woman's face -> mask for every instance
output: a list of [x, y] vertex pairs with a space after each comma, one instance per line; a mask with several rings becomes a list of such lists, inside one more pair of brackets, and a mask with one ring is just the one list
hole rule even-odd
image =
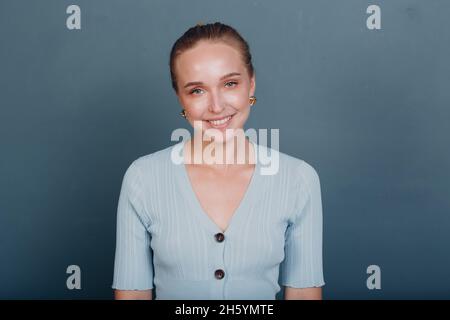
[[221, 132], [220, 137], [215, 137], [214, 140], [227, 140], [232, 137], [235, 129], [242, 129], [249, 115], [250, 109], [249, 97], [255, 94], [255, 78], [249, 76], [247, 69], [238, 50], [224, 42], [201, 41], [192, 48], [181, 53], [175, 61], [175, 68], [178, 90], [177, 95], [180, 103], [185, 110], [187, 119], [195, 129], [201, 124], [203, 135], [207, 129], [215, 128]]

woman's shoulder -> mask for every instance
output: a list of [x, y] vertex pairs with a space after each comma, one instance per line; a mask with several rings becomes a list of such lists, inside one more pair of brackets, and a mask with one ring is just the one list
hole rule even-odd
[[318, 176], [317, 170], [316, 169], [310, 162], [305, 160], [305, 159], [286, 154], [284, 154], [285, 159], [286, 162], [290, 162], [293, 169], [294, 170], [305, 177], [306, 177], [310, 178], [314, 176]]
[[173, 148], [180, 143], [176, 143], [155, 151], [143, 155], [138, 157], [130, 163], [127, 169], [127, 172], [135, 173], [145, 179], [147, 178], [154, 179], [159, 176], [172, 169], [172, 161], [171, 156]]
[[308, 161], [301, 157], [283, 152], [266, 146], [259, 145], [259, 160], [262, 166], [267, 168], [271, 167], [270, 171], [274, 172], [281, 177], [285, 177], [292, 181], [292, 179], [298, 183], [307, 182], [309, 183], [314, 182], [319, 179], [319, 176], [315, 166]]
[[132, 165], [140, 167], [144, 167], [150, 165], [165, 165], [171, 158], [172, 149], [177, 145], [180, 143], [176, 143], [163, 148], [144, 155], [140, 156], [133, 161]]
[[260, 171], [262, 175], [272, 176], [274, 178], [269, 178], [269, 181], [273, 181], [274, 185], [282, 187], [282, 189], [289, 188], [287, 189], [297, 190], [300, 188], [308, 188], [312, 186], [320, 185], [319, 175], [315, 165], [301, 157], [287, 153], [265, 146], [258, 146], [259, 150], [259, 158], [261, 169]]
[[279, 169], [278, 178], [272, 179], [272, 185], [280, 192], [289, 199], [288, 201], [294, 210], [294, 215], [298, 212], [302, 212], [295, 209], [303, 204], [308, 198], [313, 197], [316, 199], [320, 197], [320, 181], [318, 173], [315, 167], [308, 161], [301, 157], [279, 151], [275, 151], [279, 158]]

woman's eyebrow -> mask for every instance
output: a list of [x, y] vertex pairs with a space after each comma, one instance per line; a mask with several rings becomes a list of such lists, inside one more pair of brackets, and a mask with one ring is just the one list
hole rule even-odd
[[222, 80], [229, 77], [236, 76], [240, 76], [241, 74], [237, 72], [232, 72], [230, 73], [225, 75], [220, 78], [220, 80]]
[[[222, 80], [229, 77], [236, 76], [240, 76], [241, 74], [237, 72], [232, 72], [230, 73], [225, 75], [220, 78], [220, 80]], [[193, 82], [189, 82], [183, 86], [186, 88], [190, 86], [194, 86], [201, 85], [204, 83], [202, 82], [197, 81]]]

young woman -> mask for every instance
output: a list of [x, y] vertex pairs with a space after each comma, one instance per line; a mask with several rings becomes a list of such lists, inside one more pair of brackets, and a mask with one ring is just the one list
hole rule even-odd
[[[230, 143], [234, 138], [233, 132], [242, 130], [255, 100], [255, 75], [247, 42], [232, 27], [219, 23], [193, 26], [174, 43], [170, 57], [170, 69], [173, 87], [183, 109], [182, 115], [196, 130], [194, 137], [137, 159], [128, 168], [123, 179], [117, 214], [117, 238], [113, 285], [116, 299], [172, 299], [273, 299], [283, 286], [285, 299], [321, 299], [324, 284], [322, 266], [322, 208], [319, 178], [312, 166], [300, 159], [279, 152], [279, 168], [275, 174], [262, 175], [257, 150], [268, 148], [245, 139], [243, 144]], [[195, 162], [211, 145], [232, 158], [230, 163]], [[181, 150], [182, 165], [174, 163], [173, 154], [176, 149]], [[237, 162], [238, 149], [244, 147], [245, 162]]]

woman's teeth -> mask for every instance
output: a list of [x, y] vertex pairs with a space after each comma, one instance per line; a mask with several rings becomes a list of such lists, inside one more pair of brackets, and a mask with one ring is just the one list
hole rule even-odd
[[231, 118], [231, 116], [228, 116], [228, 117], [218, 120], [208, 120], [208, 122], [215, 126], [220, 126], [228, 122]]

